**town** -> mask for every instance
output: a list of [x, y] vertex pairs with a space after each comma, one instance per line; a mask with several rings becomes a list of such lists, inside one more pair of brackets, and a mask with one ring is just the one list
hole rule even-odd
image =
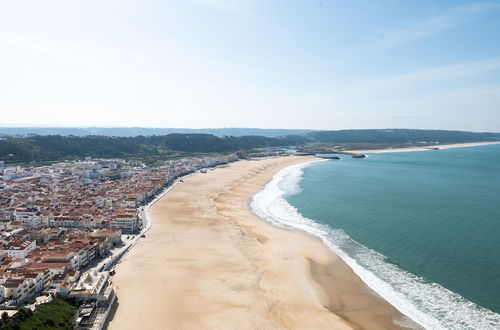
[[0, 255], [0, 299], [2, 307], [12, 315], [14, 306], [34, 306], [55, 297], [71, 298], [81, 302], [77, 322], [78, 328], [98, 329], [102, 328], [108, 313], [116, 298], [111, 280], [116, 262], [146, 232], [150, 225], [147, 212], [144, 208], [181, 177], [191, 173], [238, 160], [238, 154], [170, 160], [157, 167], [149, 167], [140, 161], [128, 161], [121, 159], [95, 159], [87, 158], [83, 161], [67, 161], [45, 166], [26, 168], [7, 166], [0, 161], [0, 232], [1, 236]]

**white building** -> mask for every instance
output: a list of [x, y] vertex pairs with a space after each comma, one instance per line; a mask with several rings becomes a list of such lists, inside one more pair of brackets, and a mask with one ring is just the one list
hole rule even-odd
[[37, 209], [35, 208], [16, 208], [14, 212], [14, 214], [15, 220], [20, 222], [25, 226], [32, 228], [38, 227], [41, 226], [42, 222], [40, 215]]
[[3, 289], [3, 296], [5, 299], [22, 300], [27, 297], [28, 293], [28, 281], [25, 279], [20, 279], [9, 278], [7, 279], [2, 279], [3, 283], [1, 285]]
[[33, 250], [36, 246], [36, 240], [28, 240], [20, 239], [4, 243], [0, 252], [5, 254], [9, 257], [14, 258], [25, 258], [29, 252]]
[[113, 229], [120, 229], [123, 233], [128, 234], [134, 233], [136, 231], [137, 227], [137, 217], [133, 214], [121, 214], [114, 216], [110, 221], [110, 228]]

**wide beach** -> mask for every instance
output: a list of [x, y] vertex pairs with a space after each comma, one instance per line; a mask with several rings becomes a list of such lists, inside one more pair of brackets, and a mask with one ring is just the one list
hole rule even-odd
[[149, 209], [153, 225], [146, 238], [140, 240], [117, 267], [114, 282], [117, 289], [118, 307], [109, 325], [110, 329], [349, 329], [398, 329], [407, 318], [368, 288], [348, 266], [319, 240], [300, 232], [276, 228], [252, 214], [248, 206], [251, 197], [282, 168], [315, 159], [311, 157], [282, 157], [250, 161], [240, 161], [225, 167], [191, 176], [175, 187]]

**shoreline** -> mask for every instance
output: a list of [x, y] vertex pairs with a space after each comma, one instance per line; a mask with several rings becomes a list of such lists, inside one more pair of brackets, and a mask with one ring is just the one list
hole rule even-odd
[[403, 328], [396, 323], [406, 317], [365, 285], [346, 263], [317, 238], [305, 233], [278, 228], [253, 214], [249, 207], [249, 200], [272, 179], [277, 172], [291, 165], [317, 160], [312, 157], [280, 157], [261, 160], [236, 162], [224, 169], [215, 169], [205, 174], [193, 175], [174, 187], [150, 207], [150, 216], [154, 224], [149, 231], [148, 237], [140, 240], [118, 265], [115, 280], [120, 305], [109, 324], [110, 329], [131, 329], [139, 326], [153, 328], [226, 328], [301, 329], [312, 326], [319, 329], [342, 328], [368, 328], [372, 329]]
[[[302, 174], [292, 172], [297, 167], [301, 170], [313, 163], [326, 160], [320, 160], [314, 160], [286, 167], [281, 170], [257, 193], [253, 195], [249, 205], [255, 215], [274, 226], [287, 230], [301, 233], [316, 239], [328, 248], [340, 260], [328, 265], [322, 265], [311, 261], [311, 274], [316, 282], [321, 284], [331, 299], [330, 304], [327, 308], [339, 316], [352, 322], [356, 329], [372, 329], [377, 328], [372, 324], [367, 328], [363, 322], [356, 322], [360, 317], [355, 311], [364, 309], [358, 305], [356, 310], [342, 302], [336, 301], [335, 297], [347, 287], [359, 285], [365, 287], [375, 295], [389, 305], [391, 309], [396, 309], [403, 317], [394, 317], [393, 319], [397, 325], [389, 328], [416, 329], [428, 328], [443, 329], [437, 321], [418, 310], [410, 308], [398, 298], [398, 293], [391, 290], [379, 290], [385, 286], [382, 280], [373, 281], [373, 275], [341, 249], [331, 243], [325, 234], [330, 228], [320, 228], [325, 226], [303, 216], [281, 196], [291, 193], [295, 190], [287, 184], [295, 185], [296, 178], [301, 178]], [[349, 278], [339, 273], [339, 269], [348, 269]], [[273, 208], [274, 203], [280, 204], [284, 202], [284, 206], [279, 206], [280, 211]], [[341, 286], [331, 285], [332, 282], [337, 282], [341, 278]], [[279, 185], [286, 182], [283, 188]], [[279, 196], [276, 194], [276, 190], [280, 191]], [[293, 220], [298, 216], [298, 221]], [[262, 192], [265, 196], [259, 196]], [[274, 184], [269, 187], [269, 183]]]
[[345, 150], [344, 152], [347, 154], [372, 153], [379, 153], [400, 152], [421, 151], [430, 150], [434, 150], [435, 148], [442, 149], [454, 148], [471, 147], [487, 145], [500, 144], [500, 141], [493, 141], [491, 142], [475, 142], [467, 143], [445, 144], [441, 144], [425, 146], [417, 147], [392, 148], [384, 149], [375, 149], [353, 150]]

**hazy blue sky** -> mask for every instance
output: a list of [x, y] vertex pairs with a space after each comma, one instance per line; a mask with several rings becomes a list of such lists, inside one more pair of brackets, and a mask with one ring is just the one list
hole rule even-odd
[[24, 1], [0, 0], [0, 124], [100, 126], [312, 128], [321, 129], [366, 128], [436, 128], [500, 132], [500, 1], [485, 2], [424, 0], [414, 1], [244, 0], [114, 1], [96, 0]]

